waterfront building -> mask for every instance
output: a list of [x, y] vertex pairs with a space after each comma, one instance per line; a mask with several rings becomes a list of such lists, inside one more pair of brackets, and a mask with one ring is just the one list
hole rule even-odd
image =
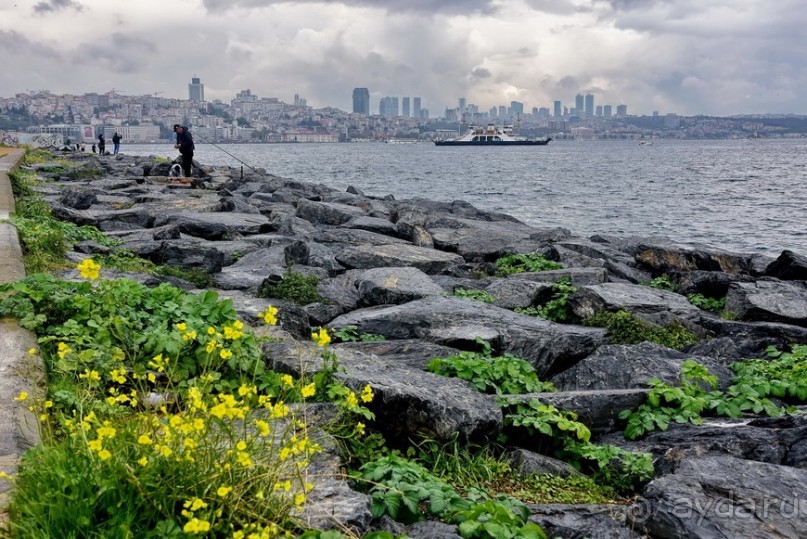
[[353, 102], [353, 112], [368, 115], [370, 114], [370, 96], [368, 88], [354, 88], [352, 96]]
[[204, 85], [201, 83], [200, 78], [193, 76], [191, 82], [188, 86], [189, 96], [189, 100], [194, 101], [204, 101]]

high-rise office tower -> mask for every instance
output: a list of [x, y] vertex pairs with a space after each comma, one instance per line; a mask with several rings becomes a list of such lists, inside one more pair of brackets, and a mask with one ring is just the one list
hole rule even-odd
[[370, 96], [368, 88], [354, 88], [352, 96], [353, 102], [353, 112], [368, 115], [370, 110]]
[[605, 105], [603, 108], [603, 116], [606, 118], [611, 118], [612, 116], [612, 106], [610, 105]]
[[577, 116], [583, 116], [584, 112], [584, 96], [581, 94], [577, 94], [575, 97], [575, 111]]
[[616, 113], [617, 117], [626, 117], [627, 115], [627, 105], [621, 104], [616, 107]]
[[603, 106], [599, 105], [595, 107], [595, 115], [599, 117], [602, 117], [603, 115]]
[[585, 118], [592, 118], [594, 115], [594, 96], [591, 94], [586, 94], [585, 99]]
[[562, 104], [560, 100], [556, 100], [555, 102], [554, 100], [554, 116], [558, 118], [562, 116]]
[[466, 98], [464, 97], [460, 97], [458, 101], [459, 107], [459, 111], [462, 115], [466, 110]]
[[398, 97], [391, 97], [387, 96], [382, 98], [379, 105], [379, 114], [386, 117], [391, 117], [398, 116], [399, 114]]
[[192, 81], [188, 86], [189, 96], [189, 100], [196, 101], [204, 101], [204, 85], [200, 82], [200, 78], [196, 77], [192, 77]]
[[421, 98], [419, 97], [414, 97], [413, 100], [413, 111], [412, 113], [413, 117], [417, 118], [421, 118]]
[[406, 117], [410, 117], [410, 98], [408, 97], [403, 97], [402, 100], [402, 116]]
[[507, 107], [503, 106], [499, 106], [498, 111], [498, 117], [501, 118], [506, 118], [507, 116]]
[[513, 114], [515, 115], [522, 116], [523, 114], [524, 107], [523, 103], [515, 101], [511, 101], [510, 108]]

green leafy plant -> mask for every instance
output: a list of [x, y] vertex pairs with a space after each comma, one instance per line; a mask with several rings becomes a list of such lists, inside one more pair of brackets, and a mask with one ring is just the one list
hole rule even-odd
[[718, 313], [722, 312], [725, 308], [726, 302], [726, 298], [715, 298], [707, 297], [701, 294], [688, 294], [687, 298], [691, 304], [701, 309]]
[[530, 436], [541, 434], [549, 438], [560, 440], [561, 446], [565, 445], [565, 441], [570, 439], [574, 440], [589, 441], [591, 434], [589, 429], [583, 424], [577, 421], [577, 415], [573, 412], [559, 410], [552, 405], [542, 403], [536, 399], [525, 400], [517, 397], [498, 397], [497, 401], [505, 410], [504, 422], [506, 426], [511, 427], [523, 428]]
[[495, 302], [495, 297], [485, 290], [467, 289], [459, 288], [454, 291], [453, 295], [462, 299], [470, 299], [490, 304]]
[[263, 286], [258, 293], [259, 297], [285, 299], [301, 305], [307, 305], [313, 303], [324, 301], [317, 291], [317, 286], [319, 282], [319, 278], [315, 275], [306, 275], [289, 269], [279, 283], [275, 284], [268, 283]]
[[383, 335], [365, 333], [359, 334], [358, 331], [358, 327], [354, 325], [348, 325], [332, 331], [332, 334], [337, 342], [377, 342], [387, 340]]
[[645, 341], [658, 343], [673, 349], [679, 349], [699, 341], [698, 337], [679, 323], [675, 322], [666, 326], [661, 326], [643, 321], [635, 317], [629, 312], [625, 310], [620, 310], [615, 312], [601, 311], [586, 319], [584, 324], [592, 326], [604, 327], [608, 329], [610, 341], [615, 344], [637, 344]]
[[543, 318], [547, 320], [563, 323], [567, 323], [576, 320], [574, 314], [569, 310], [568, 299], [578, 289], [571, 284], [571, 279], [564, 278], [557, 281], [552, 288], [552, 295], [551, 299], [542, 305], [534, 307], [522, 308], [516, 308], [515, 312]]
[[554, 387], [550, 383], [539, 380], [536, 370], [529, 362], [510, 354], [505, 354], [501, 356], [492, 356], [490, 344], [483, 339], [477, 337], [477, 343], [483, 347], [483, 352], [461, 352], [457, 355], [444, 358], [435, 358], [430, 361], [427, 367], [429, 371], [444, 376], [460, 378], [469, 381], [474, 388], [481, 392], [501, 394], [517, 394], [549, 391], [553, 391]]
[[177, 266], [165, 265], [158, 265], [153, 270], [153, 274], [174, 277], [186, 280], [192, 283], [198, 288], [209, 288], [213, 286], [214, 282], [212, 277], [207, 271], [197, 268], [186, 268]]
[[649, 286], [659, 289], [673, 292], [677, 292], [677, 286], [671, 279], [668, 275], [663, 275], [650, 280]]
[[522, 254], [516, 254], [503, 256], [496, 260], [495, 264], [497, 268], [497, 275], [504, 277], [521, 272], [536, 272], [550, 270], [562, 269], [563, 265], [547, 259], [542, 255], [538, 253], [532, 253]]

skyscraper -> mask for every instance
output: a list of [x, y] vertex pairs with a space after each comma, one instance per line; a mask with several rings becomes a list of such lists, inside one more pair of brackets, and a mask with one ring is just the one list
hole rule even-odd
[[390, 97], [388, 96], [381, 99], [379, 105], [379, 114], [386, 117], [393, 117], [399, 115], [399, 108], [398, 97]]
[[200, 78], [193, 76], [191, 82], [188, 86], [189, 96], [189, 100], [196, 101], [204, 101], [204, 85], [200, 82]]
[[414, 97], [413, 100], [413, 117], [417, 118], [421, 118], [421, 98], [419, 97]]
[[523, 115], [523, 111], [524, 107], [523, 103], [515, 101], [511, 101], [510, 108], [513, 114], [517, 116], [519, 116]]
[[352, 96], [353, 102], [353, 112], [368, 115], [370, 110], [370, 96], [368, 88], [354, 88]]
[[554, 100], [554, 116], [558, 118], [562, 116], [562, 104], [560, 100], [556, 100], [555, 102]]
[[581, 94], [577, 94], [575, 97], [575, 114], [582, 117], [584, 113], [584, 96]]
[[458, 100], [459, 110], [460, 114], [466, 112], [466, 98], [461, 96]]
[[591, 94], [586, 94], [585, 99], [585, 118], [592, 118], [594, 115], [594, 96]]
[[626, 117], [627, 115], [627, 105], [621, 104], [616, 107], [616, 113], [617, 117]]
[[410, 98], [408, 97], [403, 97], [402, 100], [402, 116], [406, 117], [410, 117]]

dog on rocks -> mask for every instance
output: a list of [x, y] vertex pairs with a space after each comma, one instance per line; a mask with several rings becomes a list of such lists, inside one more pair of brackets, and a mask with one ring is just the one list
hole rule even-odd
[[169, 170], [169, 177], [176, 178], [182, 178], [183, 176], [183, 172], [180, 164], [176, 163], [172, 164]]

